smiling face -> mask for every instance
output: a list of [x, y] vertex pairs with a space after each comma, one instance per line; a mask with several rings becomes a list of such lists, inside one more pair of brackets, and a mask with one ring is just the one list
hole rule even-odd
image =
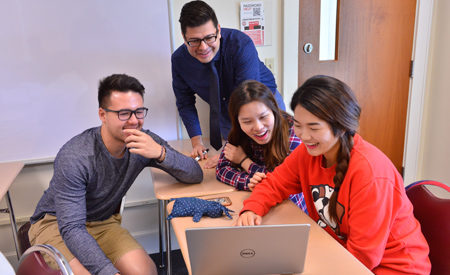
[[339, 137], [334, 135], [331, 128], [327, 122], [321, 119], [320, 119], [304, 108], [299, 103], [294, 111], [294, 132], [302, 141], [305, 145], [309, 154], [315, 156], [324, 155], [328, 167], [332, 166], [336, 161], [340, 144]]
[[[103, 108], [99, 108], [99, 116], [103, 123], [101, 132], [103, 141], [107, 148], [110, 150], [111, 146], [125, 146], [125, 140], [128, 135], [123, 132], [124, 129], [135, 129], [139, 130], [143, 127], [144, 119], [137, 119], [134, 113], [131, 115], [130, 119], [123, 121], [119, 120], [117, 112], [106, 112]], [[143, 98], [139, 93], [131, 91], [123, 92], [113, 91], [110, 96], [109, 105], [104, 108], [117, 111], [126, 109], [134, 111], [135, 110], [143, 107]]]
[[273, 133], [274, 123], [275, 119], [272, 110], [268, 108], [265, 104], [259, 101], [253, 101], [242, 106], [239, 111], [238, 120], [242, 131], [255, 141], [257, 143], [261, 145], [267, 144], [271, 139]]
[[[209, 63], [215, 56], [219, 50], [220, 46], [220, 40], [221, 36], [220, 31], [220, 25], [217, 26], [217, 30], [214, 26], [212, 19], [206, 23], [200, 26], [196, 27], [187, 27], [184, 36], [185, 40], [184, 43], [186, 44], [188, 51], [192, 56], [198, 60], [203, 63]], [[217, 33], [217, 37], [216, 41], [209, 44], [207, 44], [202, 40], [199, 45], [195, 47], [190, 47], [187, 42], [188, 41], [207, 38], [208, 37], [215, 36]]]

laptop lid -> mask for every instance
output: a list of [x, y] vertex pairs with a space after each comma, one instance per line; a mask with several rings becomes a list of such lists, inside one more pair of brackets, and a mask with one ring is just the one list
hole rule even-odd
[[186, 237], [192, 273], [194, 275], [209, 275], [213, 274], [218, 275], [243, 274], [247, 275], [254, 274], [290, 274], [303, 272], [307, 246], [310, 228], [310, 224], [288, 224], [286, 225], [269, 225], [234, 227], [190, 228], [186, 229]]

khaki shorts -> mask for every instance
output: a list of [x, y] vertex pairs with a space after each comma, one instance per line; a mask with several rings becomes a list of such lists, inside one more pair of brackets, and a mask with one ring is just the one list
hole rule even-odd
[[[96, 241], [105, 254], [111, 261], [114, 264], [124, 255], [128, 252], [138, 249], [144, 249], [131, 235], [128, 230], [125, 229], [120, 226], [122, 218], [120, 214], [116, 214], [103, 221], [86, 222], [86, 228], [88, 232]], [[59, 231], [56, 217], [48, 214], [43, 218], [31, 226], [29, 232], [29, 237], [31, 245], [40, 244], [47, 244], [51, 245], [60, 251], [69, 262], [75, 257], [69, 250], [63, 241]], [[59, 269], [56, 263], [50, 256], [44, 254], [44, 258], [51, 268], [55, 269]]]

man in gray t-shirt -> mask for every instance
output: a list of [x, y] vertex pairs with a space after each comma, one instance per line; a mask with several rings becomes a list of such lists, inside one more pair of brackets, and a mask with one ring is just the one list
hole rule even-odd
[[102, 126], [89, 129], [71, 139], [61, 149], [54, 161], [54, 174], [49, 187], [41, 198], [31, 219], [30, 240], [32, 244], [48, 243], [59, 249], [68, 260], [75, 273], [106, 274], [157, 274], [156, 267], [152, 260], [127, 230], [120, 227], [120, 214], [115, 214], [115, 210], [138, 175], [146, 167], [157, 167], [167, 172], [179, 180], [188, 183], [200, 183], [203, 179], [203, 173], [198, 163], [193, 159], [181, 154], [169, 146], [167, 142], [151, 131], [142, 129], [147, 110], [143, 104], [144, 86], [136, 79], [126, 75], [112, 75], [100, 81], [98, 94], [99, 106], [99, 116], [102, 122]]

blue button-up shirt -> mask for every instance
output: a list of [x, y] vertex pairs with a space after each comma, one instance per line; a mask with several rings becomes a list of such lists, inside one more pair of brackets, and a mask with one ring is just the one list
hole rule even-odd
[[[245, 80], [251, 79], [259, 81], [266, 85], [274, 94], [281, 109], [285, 110], [285, 106], [282, 98], [277, 89], [274, 76], [271, 72], [260, 60], [257, 52], [252, 40], [247, 35], [240, 31], [232, 29], [221, 28], [220, 48], [214, 59], [219, 78], [221, 105], [221, 131], [222, 135], [226, 140], [231, 127], [231, 122], [228, 112], [228, 105], [231, 94], [238, 85]], [[175, 95], [177, 108], [190, 137], [202, 135], [197, 111], [195, 105], [195, 93], [209, 104], [210, 82], [210, 73], [209, 64], [205, 64], [190, 55], [188, 51], [187, 46], [183, 44], [172, 54], [172, 66], [173, 88]]]

